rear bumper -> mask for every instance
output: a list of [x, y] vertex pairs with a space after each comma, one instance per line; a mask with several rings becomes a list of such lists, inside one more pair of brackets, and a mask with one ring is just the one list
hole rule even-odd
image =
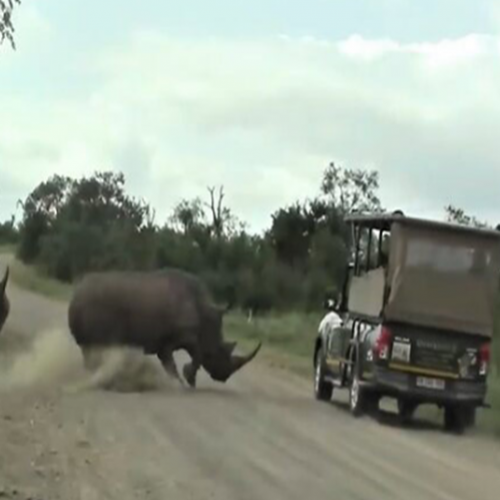
[[484, 382], [455, 380], [451, 379], [445, 379], [445, 389], [431, 389], [419, 387], [416, 384], [417, 374], [401, 372], [379, 367], [376, 367], [371, 377], [364, 381], [364, 384], [368, 389], [376, 391], [384, 395], [396, 397], [403, 397], [421, 403], [450, 404], [470, 404], [476, 406], [483, 406], [486, 394], [486, 383]]

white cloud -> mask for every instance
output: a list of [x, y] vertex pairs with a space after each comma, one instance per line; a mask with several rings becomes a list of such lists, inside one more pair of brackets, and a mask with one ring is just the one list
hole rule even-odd
[[500, 39], [498, 37], [473, 34], [457, 39], [445, 39], [438, 42], [430, 42], [403, 44], [390, 39], [378, 40], [369, 40], [355, 34], [338, 44], [340, 52], [348, 56], [370, 61], [396, 54], [413, 55], [423, 57], [423, 62], [433, 67], [447, 67], [469, 62], [480, 56], [491, 54]]
[[339, 43], [339, 50], [343, 53], [349, 56], [358, 57], [365, 59], [373, 59], [381, 57], [390, 53], [398, 52], [402, 51], [402, 46], [398, 43], [392, 40], [368, 40], [359, 35], [352, 35], [351, 37]]
[[481, 56], [492, 54], [492, 50], [498, 41], [495, 37], [491, 36], [470, 35], [459, 39], [453, 40], [444, 40], [434, 44], [428, 43], [418, 44], [410, 47], [411, 49], [426, 56], [430, 65], [435, 66], [446, 66], [455, 65], [472, 61]]
[[183, 40], [152, 33], [137, 33], [127, 45], [88, 56], [81, 74], [92, 83], [91, 92], [71, 101], [54, 98], [42, 102], [29, 100], [20, 95], [7, 100], [0, 96], [0, 130], [0, 174], [8, 172], [11, 180], [27, 189], [57, 170], [74, 175], [110, 167], [125, 171], [133, 192], [147, 196], [162, 218], [181, 197], [203, 194], [207, 185], [225, 183], [229, 204], [256, 228], [268, 224], [271, 211], [298, 198], [316, 194], [323, 168], [332, 160], [342, 160], [349, 166], [374, 166], [381, 171], [384, 200], [388, 205], [435, 216], [448, 201], [485, 216], [494, 216], [500, 182], [495, 131], [500, 129], [500, 73], [496, 37], [474, 35], [435, 43], [403, 44], [393, 40], [365, 40], [357, 35], [336, 43], [319, 40], [282, 37], [257, 40]]

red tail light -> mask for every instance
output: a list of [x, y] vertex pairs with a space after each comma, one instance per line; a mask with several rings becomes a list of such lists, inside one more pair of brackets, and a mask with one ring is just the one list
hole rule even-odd
[[390, 330], [386, 326], [382, 326], [379, 334], [375, 342], [373, 349], [374, 354], [375, 358], [384, 360], [388, 359], [390, 346], [392, 338], [392, 334]]
[[488, 371], [488, 367], [490, 362], [491, 353], [490, 348], [490, 342], [481, 345], [479, 352], [479, 371], [480, 375], [486, 375]]

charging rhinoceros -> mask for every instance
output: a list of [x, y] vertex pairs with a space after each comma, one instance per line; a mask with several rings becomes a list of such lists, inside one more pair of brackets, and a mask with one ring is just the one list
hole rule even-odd
[[214, 380], [224, 382], [234, 373], [254, 358], [261, 347], [261, 342], [249, 355], [243, 356], [232, 354], [237, 343], [224, 341], [222, 334], [222, 323], [225, 310], [214, 305], [206, 287], [198, 277], [177, 269], [165, 269], [160, 271], [144, 272], [113, 271], [90, 273], [83, 278], [76, 288], [68, 309], [69, 329], [85, 358], [93, 348], [116, 346], [127, 346], [141, 349], [146, 354], [157, 355], [167, 372], [180, 380], [173, 357], [174, 350], [184, 349], [190, 356], [191, 362], [184, 366], [183, 374], [190, 387], [195, 387], [197, 370], [202, 366]]

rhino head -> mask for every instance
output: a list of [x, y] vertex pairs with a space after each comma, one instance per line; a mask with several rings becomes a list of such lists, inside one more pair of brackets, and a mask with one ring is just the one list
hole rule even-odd
[[6, 292], [6, 288], [9, 276], [9, 267], [7, 267], [5, 271], [4, 277], [0, 283], [0, 331], [1, 331], [8, 316], [10, 311], [10, 304]]
[[233, 352], [237, 344], [236, 342], [224, 342], [219, 350], [217, 351], [211, 356], [205, 359], [203, 365], [205, 369], [210, 375], [212, 379], [221, 382], [225, 382], [236, 372], [252, 360], [256, 356], [262, 345], [261, 341], [248, 355], [235, 355]]
[[[220, 341], [215, 349], [212, 347], [208, 353], [204, 353], [202, 365], [214, 381], [225, 382], [236, 372], [248, 363], [253, 360], [262, 346], [261, 341], [248, 355], [237, 355], [233, 353], [237, 345], [237, 342]], [[218, 309], [216, 313], [216, 320], [213, 326], [217, 333], [217, 337], [221, 339], [222, 323], [223, 317], [228, 308]]]

